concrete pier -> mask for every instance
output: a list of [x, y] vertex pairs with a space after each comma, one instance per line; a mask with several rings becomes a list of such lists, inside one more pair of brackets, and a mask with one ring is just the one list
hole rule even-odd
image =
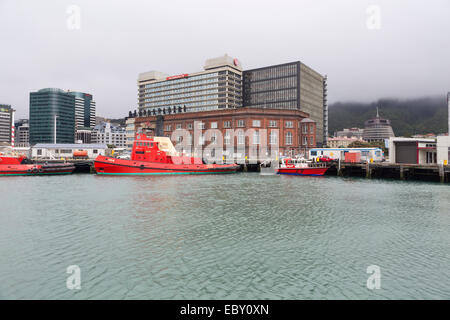
[[342, 162], [333, 164], [331, 168], [327, 171], [327, 175], [346, 176], [353, 176], [364, 177], [369, 179], [374, 178], [389, 179], [412, 180], [434, 181], [443, 183], [450, 182], [450, 166], [431, 164], [424, 165], [410, 164], [375, 163], [344, 163]]

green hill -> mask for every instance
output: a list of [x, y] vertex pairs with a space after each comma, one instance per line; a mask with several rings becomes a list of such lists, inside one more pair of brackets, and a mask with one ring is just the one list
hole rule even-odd
[[390, 120], [396, 136], [410, 136], [416, 134], [437, 133], [444, 133], [448, 131], [447, 104], [446, 97], [423, 97], [425, 98], [407, 100], [383, 99], [370, 103], [348, 102], [349, 103], [341, 102], [334, 103], [329, 106], [329, 134], [333, 135], [335, 131], [353, 127], [364, 128], [364, 121], [374, 117], [376, 114], [376, 108], [378, 105], [380, 116]]

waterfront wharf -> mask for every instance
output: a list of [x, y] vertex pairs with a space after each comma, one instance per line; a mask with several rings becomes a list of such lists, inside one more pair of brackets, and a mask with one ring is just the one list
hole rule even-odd
[[[450, 183], [450, 166], [434, 164], [404, 164], [384, 162], [364, 163], [333, 162], [325, 175], [331, 176], [352, 177], [361, 177], [369, 179], [388, 179], [433, 181], [445, 183]], [[34, 163], [72, 163], [76, 166], [74, 173], [95, 173], [94, 164], [94, 160], [88, 159], [68, 159], [64, 160], [60, 159], [35, 159]], [[240, 163], [241, 167], [240, 171], [249, 172], [258, 172], [261, 170], [260, 161], [250, 161], [246, 159]]]
[[340, 162], [336, 163], [333, 163], [327, 172], [326, 175], [349, 176], [353, 176], [364, 177], [369, 179], [373, 178], [388, 179], [413, 180], [436, 181], [444, 183], [450, 182], [450, 166], [447, 166], [435, 164], [414, 164], [392, 163], [385, 162], [367, 163], [351, 163]]

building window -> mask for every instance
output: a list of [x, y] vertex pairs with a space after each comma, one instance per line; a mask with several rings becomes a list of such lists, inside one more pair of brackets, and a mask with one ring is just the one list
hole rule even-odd
[[260, 136], [259, 131], [254, 131], [253, 138], [253, 144], [257, 145], [260, 144]]
[[205, 128], [205, 123], [201, 122], [199, 122], [198, 125], [198, 129], [200, 129], [204, 130]]
[[227, 130], [224, 137], [224, 142], [226, 145], [230, 145], [231, 143], [231, 136], [229, 131]]
[[166, 131], [171, 131], [172, 126], [170, 125], [166, 125]]
[[270, 120], [269, 123], [269, 127], [277, 127], [277, 121], [275, 120]]
[[176, 124], [176, 129], [181, 129], [182, 128], [182, 124], [181, 123], [177, 123], [179, 124]]
[[239, 131], [238, 134], [238, 144], [240, 145], [244, 145], [245, 143], [245, 136], [243, 131]]
[[306, 147], [307, 143], [307, 136], [303, 136], [303, 145], [305, 145]]
[[278, 143], [278, 136], [276, 131], [271, 131], [269, 136], [269, 140], [271, 145], [277, 145]]
[[293, 128], [293, 121], [285, 121], [285, 128]]
[[286, 139], [285, 144], [288, 145], [292, 145], [292, 133], [290, 132], [286, 132], [285, 141]]
[[259, 120], [253, 120], [252, 122], [252, 126], [255, 127], [260, 127], [261, 125], [261, 121]]
[[223, 127], [226, 128], [231, 128], [231, 121], [224, 121], [223, 123]]
[[192, 123], [188, 123], [187, 128], [188, 126], [188, 129], [192, 130], [193, 128], [193, 124]]
[[310, 133], [314, 133], [314, 127], [311, 123], [310, 128]]
[[304, 125], [303, 126], [303, 133], [306, 134], [308, 129], [306, 124]]
[[245, 127], [245, 121], [243, 120], [238, 120], [237, 123], [237, 127]]
[[213, 129], [217, 129], [218, 125], [217, 126], [217, 122], [211, 122], [210, 126], [212, 130]]
[[215, 132], [213, 132], [211, 136], [211, 140], [210, 138], [212, 144], [215, 144], [217, 140], [217, 136]]
[[42, 155], [42, 149], [38, 149], [37, 151], [37, 155]]

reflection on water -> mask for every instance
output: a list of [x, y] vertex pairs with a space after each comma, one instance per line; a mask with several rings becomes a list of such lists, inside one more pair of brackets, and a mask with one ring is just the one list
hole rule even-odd
[[[338, 178], [334, 177], [310, 178], [283, 176], [264, 176], [243, 173], [223, 176], [115, 177], [80, 175], [54, 177], [17, 177], [0, 179], [1, 214], [0, 219], [0, 297], [7, 299], [25, 298], [32, 299], [258, 299], [367, 299], [450, 298], [450, 190], [448, 185], [421, 183]], [[81, 269], [81, 290], [67, 290], [66, 284], [68, 265], [78, 265]], [[369, 290], [366, 286], [368, 265], [378, 265], [381, 269], [381, 290]]]

